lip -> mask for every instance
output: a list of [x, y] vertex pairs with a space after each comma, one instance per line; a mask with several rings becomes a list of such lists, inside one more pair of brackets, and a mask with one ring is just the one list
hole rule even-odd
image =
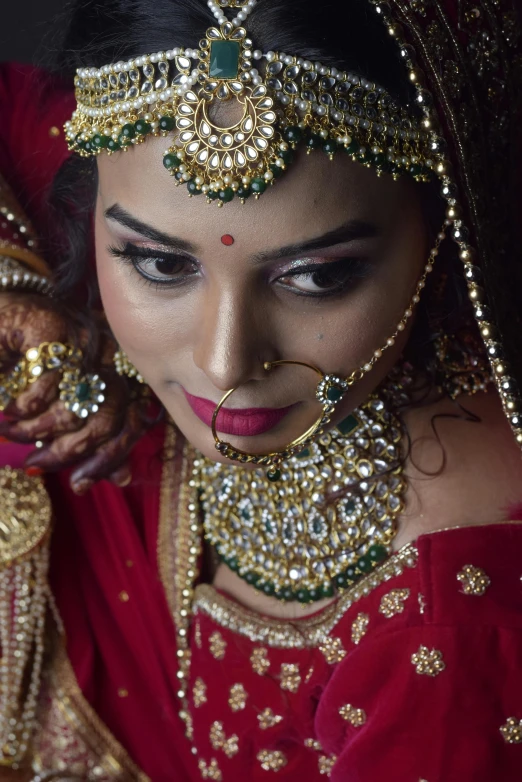
[[[223, 434], [247, 437], [263, 434], [275, 426], [293, 409], [294, 405], [283, 408], [245, 408], [241, 409], [221, 408], [217, 420], [217, 430]], [[186, 398], [191, 408], [198, 418], [209, 427], [211, 426], [213, 414], [217, 404], [206, 399], [191, 395], [184, 388], [183, 390]]]

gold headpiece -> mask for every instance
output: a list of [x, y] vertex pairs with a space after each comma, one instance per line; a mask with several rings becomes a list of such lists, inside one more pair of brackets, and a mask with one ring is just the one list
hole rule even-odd
[[[70, 149], [84, 156], [127, 149], [153, 135], [175, 134], [173, 143], [164, 156], [163, 163], [179, 184], [186, 183], [190, 195], [206, 194], [208, 200], [222, 204], [235, 198], [258, 197], [281, 175], [293, 157], [293, 149], [302, 142], [310, 151], [319, 147], [331, 158], [343, 149], [355, 160], [396, 176], [407, 172], [420, 182], [429, 179], [437, 162], [438, 140], [423, 122], [421, 110], [427, 97], [419, 90], [417, 97], [418, 106], [403, 107], [383, 88], [357, 75], [283, 53], [257, 51], [242, 24], [257, 0], [208, 0], [219, 26], [209, 28], [196, 49], [176, 48], [97, 68], [79, 68], [75, 81], [77, 108], [65, 129]], [[219, 123], [219, 109], [226, 103], [233, 118], [226, 128]], [[222, 11], [224, 7], [239, 9], [237, 15], [229, 22]]]

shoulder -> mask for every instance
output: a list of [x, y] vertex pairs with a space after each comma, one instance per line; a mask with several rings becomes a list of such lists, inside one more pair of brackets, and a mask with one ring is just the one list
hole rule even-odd
[[[330, 644], [343, 651], [323, 692], [317, 715], [317, 733], [328, 752], [339, 755], [336, 773], [356, 768], [362, 771], [358, 779], [366, 781], [384, 775], [390, 780], [421, 779], [444, 782], [462, 779], [487, 782], [492, 779], [515, 782], [522, 759], [522, 734], [522, 674], [519, 663], [522, 653], [522, 602], [521, 573], [522, 525], [500, 524], [449, 530], [420, 537], [415, 546], [407, 547], [408, 557], [403, 562], [397, 554], [382, 567], [389, 572], [372, 574], [354, 591], [354, 602], [332, 630]], [[382, 758], [375, 757], [375, 746], [381, 747]], [[451, 769], [444, 766], [446, 756], [451, 758]]]

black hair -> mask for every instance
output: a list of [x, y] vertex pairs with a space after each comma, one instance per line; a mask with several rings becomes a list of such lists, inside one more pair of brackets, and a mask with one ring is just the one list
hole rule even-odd
[[[366, 0], [298, 0], [261, 0], [249, 16], [248, 29], [256, 47], [266, 51], [284, 51], [358, 74], [383, 86], [404, 105], [412, 104], [413, 88], [406, 79], [397, 46]], [[71, 0], [60, 25], [64, 31], [63, 39], [54, 52], [53, 69], [71, 84], [77, 68], [101, 65], [180, 45], [195, 47], [214, 19], [204, 0]], [[65, 297], [88, 277], [90, 217], [94, 204], [96, 181], [96, 161], [73, 156], [63, 167], [56, 177], [50, 200], [55, 222], [60, 228], [62, 245], [53, 252], [63, 259], [59, 269], [60, 290]], [[424, 302], [430, 295], [425, 296], [411, 346], [413, 353], [425, 366], [432, 335], [442, 322], [469, 307], [454, 245], [445, 261], [446, 293], [442, 309], [438, 298], [435, 312], [427, 313]], [[432, 235], [440, 230], [444, 216], [443, 203], [432, 185], [419, 185]], [[90, 280], [89, 291], [96, 291], [95, 279]], [[93, 304], [96, 296], [91, 294], [87, 302]]]

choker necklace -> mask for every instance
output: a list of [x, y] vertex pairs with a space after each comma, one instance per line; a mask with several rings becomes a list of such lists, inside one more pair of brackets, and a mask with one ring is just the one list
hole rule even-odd
[[397, 530], [397, 519], [404, 507], [405, 482], [402, 455], [403, 426], [395, 411], [409, 402], [407, 390], [412, 381], [409, 367], [396, 370], [376, 393], [334, 428], [324, 433], [307, 448], [286, 461], [280, 483], [271, 482], [262, 469], [249, 470], [239, 466], [216, 463], [200, 455], [195, 462], [194, 479], [200, 495], [205, 538], [212, 544], [223, 561], [243, 579], [264, 593], [282, 600], [307, 603], [333, 596], [336, 590], [346, 588], [388, 556]]

